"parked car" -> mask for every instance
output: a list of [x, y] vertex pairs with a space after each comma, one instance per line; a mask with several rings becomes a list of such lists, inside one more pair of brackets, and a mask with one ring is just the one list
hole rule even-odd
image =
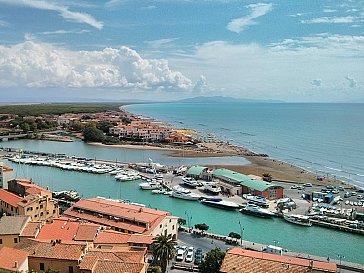
[[357, 199], [363, 199], [363, 195], [359, 195], [358, 194]]
[[202, 254], [197, 254], [196, 256], [195, 254], [195, 259], [194, 264], [198, 265], [201, 264], [202, 260]]
[[344, 198], [348, 198], [352, 195], [351, 194], [350, 192], [346, 192], [344, 195]]
[[176, 259], [176, 261], [182, 261], [184, 260], [184, 256], [185, 252], [183, 249], [178, 249]]
[[310, 183], [306, 183], [302, 185], [305, 187], [310, 187], [314, 186]]
[[292, 189], [297, 189], [297, 185], [293, 185], [289, 188]]
[[341, 186], [339, 186], [338, 189], [340, 191], [344, 191], [344, 188]]
[[326, 188], [332, 190], [334, 189], [334, 186], [330, 185], [327, 185]]
[[185, 259], [186, 262], [192, 262], [193, 260], [193, 251], [191, 254], [189, 251]]
[[299, 190], [303, 190], [303, 187], [301, 186], [297, 186], [297, 188], [295, 189]]
[[351, 196], [356, 196], [358, 194], [355, 192], [351, 192]]

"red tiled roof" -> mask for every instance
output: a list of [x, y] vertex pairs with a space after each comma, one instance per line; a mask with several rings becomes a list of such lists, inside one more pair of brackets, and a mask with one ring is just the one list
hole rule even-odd
[[130, 263], [113, 261], [103, 260], [97, 260], [97, 262], [95, 266], [94, 265], [93, 273], [102, 273], [106, 272], [111, 273], [118, 273], [122, 272], [131, 273], [141, 273], [143, 269], [145, 266], [145, 264], [139, 263]]
[[155, 221], [159, 216], [166, 215], [170, 215], [170, 213], [158, 210], [122, 203], [103, 199], [99, 198], [92, 198], [90, 199], [84, 199], [77, 202], [74, 206], [81, 209], [87, 209], [101, 213], [106, 213], [104, 214], [112, 215], [118, 217], [126, 218], [141, 222], [148, 223]]
[[22, 198], [17, 195], [7, 191], [3, 189], [0, 189], [0, 200], [4, 201], [4, 202], [9, 204], [14, 207], [18, 207], [18, 203], [24, 198]]
[[37, 239], [42, 240], [55, 240], [60, 239], [64, 241], [72, 241], [74, 238], [80, 225], [80, 223], [76, 221], [71, 220], [57, 219], [53, 219], [52, 223], [46, 223], [41, 230], [38, 236], [37, 235]]
[[[81, 270], [92, 270], [92, 272], [129, 272], [140, 272], [144, 265], [145, 251], [124, 251], [104, 250], [94, 249], [96, 250], [89, 251], [82, 260], [79, 266]], [[103, 261], [109, 261], [110, 263], [107, 269], [101, 270], [102, 269], [97, 269], [98, 263]], [[123, 264], [124, 268], [120, 268], [121, 264]], [[115, 266], [117, 267], [118, 271], [115, 271]], [[135, 265], [138, 271], [134, 271], [135, 269]]]
[[54, 259], [63, 260], [70, 260], [77, 261], [81, 259], [81, 256], [84, 252], [86, 245], [79, 242], [64, 242], [58, 243], [41, 241], [33, 239], [28, 239], [24, 240], [21, 240], [15, 248], [23, 250], [29, 252], [29, 257], [42, 258]]
[[20, 236], [25, 237], [29, 237], [36, 238], [42, 226], [42, 223], [40, 222], [28, 222], [22, 231], [20, 235]]
[[127, 244], [131, 236], [131, 234], [123, 233], [111, 230], [104, 230], [99, 233], [94, 241], [94, 244]]
[[145, 232], [146, 229], [143, 227], [125, 223], [121, 222], [117, 222], [113, 220], [111, 220], [107, 218], [99, 218], [99, 217], [83, 213], [78, 213], [77, 211], [73, 211], [69, 209], [63, 213], [65, 214], [63, 215], [74, 218], [78, 218], [86, 220], [90, 222], [99, 224], [112, 227], [116, 227], [121, 229], [130, 231], [132, 232], [141, 233]]
[[[10, 248], [8, 247], [3, 247], [0, 251], [0, 269], [2, 269], [12, 271], [19, 271], [19, 265], [20, 266], [25, 262], [28, 256], [28, 252], [22, 250]], [[15, 267], [15, 262], [19, 263], [18, 264], [18, 267]]]
[[149, 245], [153, 243], [153, 238], [155, 238], [151, 235], [133, 234], [131, 234], [130, 239], [129, 237], [128, 243], [132, 243], [145, 244]]
[[284, 256], [273, 254], [265, 253], [237, 248], [235, 248], [228, 251], [225, 257], [220, 270], [221, 272], [238, 273], [246, 272], [251, 273], [265, 272], [270, 273], [279, 273], [283, 271], [289, 273], [294, 273], [307, 272], [307, 269], [311, 266], [315, 269], [319, 269], [325, 272], [336, 272], [336, 264], [323, 262], [314, 261], [306, 259]]
[[100, 226], [99, 225], [91, 224], [81, 224], [78, 229], [75, 237], [74, 240], [79, 241], [93, 241], [95, 238], [97, 234], [98, 230]]
[[[40, 194], [41, 192], [45, 192], [50, 193], [50, 191], [36, 184], [25, 182], [27, 181], [23, 181], [23, 182], [18, 179], [15, 180], [20, 181], [17, 184], [23, 186], [26, 190], [28, 192], [30, 190], [29, 194]], [[29, 179], [28, 181], [31, 182]]]

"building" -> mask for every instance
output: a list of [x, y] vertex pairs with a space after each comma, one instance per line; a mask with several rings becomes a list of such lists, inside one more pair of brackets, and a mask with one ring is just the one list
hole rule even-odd
[[30, 216], [3, 216], [0, 220], [0, 248], [5, 247], [13, 247], [15, 246], [19, 243], [20, 239], [20, 235], [23, 231], [26, 225], [30, 220]]
[[0, 249], [0, 272], [28, 272], [28, 253], [25, 251], [7, 247], [4, 247]]
[[105, 250], [90, 250], [85, 256], [82, 260], [79, 266], [81, 273], [102, 273], [106, 272], [111, 273], [118, 273], [122, 272], [135, 273], [143, 273], [147, 272], [147, 263], [145, 263], [146, 251], [121, 251], [113, 250], [115, 251]]
[[94, 223], [109, 227], [116, 231], [127, 233], [133, 233], [156, 236], [159, 234], [171, 235], [175, 240], [177, 237], [177, 223], [178, 217], [172, 216], [167, 212], [113, 201], [102, 198], [93, 198], [89, 199], [83, 199], [74, 204], [73, 206], [64, 212], [64, 215], [72, 218], [85, 220]]
[[220, 179], [222, 183], [220, 185], [222, 189], [232, 195], [252, 194], [258, 196], [264, 196], [269, 199], [276, 199], [283, 198], [283, 187], [274, 184], [269, 182], [264, 181], [255, 177], [250, 176], [226, 169], [215, 169], [213, 172], [213, 177]]
[[59, 240], [53, 241], [42, 241], [31, 239], [27, 239], [20, 242], [15, 248], [28, 252], [28, 268], [37, 272], [51, 269], [60, 273], [80, 273], [79, 264], [89, 248], [88, 244], [84, 242], [63, 242]]
[[[39, 221], [44, 220], [55, 217], [59, 217], [59, 211], [58, 204], [53, 200], [51, 192], [35, 184], [33, 184], [31, 180], [21, 179], [15, 179], [8, 182], [9, 188], [12, 192], [0, 188], [0, 212], [9, 215], [29, 215], [32, 221]], [[14, 192], [24, 196], [24, 197], [19, 196], [13, 193]]]
[[331, 263], [305, 259], [266, 253], [238, 248], [235, 248], [228, 251], [227, 252], [221, 266], [220, 271], [222, 273], [259, 273], [263, 272], [268, 273], [305, 273], [310, 272], [314, 273], [329, 272], [337, 272], [337, 267], [335, 263]]
[[13, 169], [4, 165], [3, 162], [0, 162], [0, 188], [8, 189], [8, 181], [14, 179], [14, 173]]
[[199, 166], [195, 165], [196, 166], [192, 166], [187, 170], [186, 175], [195, 179], [200, 179], [208, 181], [211, 181], [212, 179], [212, 172], [208, 170], [210, 169], [208, 168], [203, 166]]

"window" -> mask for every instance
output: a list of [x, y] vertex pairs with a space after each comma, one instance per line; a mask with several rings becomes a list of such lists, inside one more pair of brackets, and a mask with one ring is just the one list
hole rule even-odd
[[75, 272], [73, 270], [73, 266], [69, 266], [68, 268], [68, 272], [71, 273]]
[[14, 238], [14, 242], [15, 244], [18, 243], [18, 238]]
[[162, 224], [160, 224], [160, 228], [162, 228]]
[[2, 239], [0, 239], [0, 244], [2, 244]]
[[40, 209], [43, 209], [43, 205], [40, 205]]
[[172, 230], [176, 229], [175, 228], [175, 225], [172, 225]]
[[44, 271], [45, 268], [44, 263], [40, 263], [40, 270]]

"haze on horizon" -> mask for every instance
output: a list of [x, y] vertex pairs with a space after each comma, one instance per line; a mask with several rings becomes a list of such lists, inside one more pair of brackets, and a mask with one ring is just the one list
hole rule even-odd
[[186, 0], [129, 0], [91, 1], [0, 0], [0, 101], [45, 101], [94, 99], [101, 98], [105, 100], [139, 99], [148, 100], [172, 100], [198, 96], [229, 96], [239, 98], [266, 100], [280, 100], [292, 102], [331, 102], [364, 101], [364, 0], [286, 1]]

